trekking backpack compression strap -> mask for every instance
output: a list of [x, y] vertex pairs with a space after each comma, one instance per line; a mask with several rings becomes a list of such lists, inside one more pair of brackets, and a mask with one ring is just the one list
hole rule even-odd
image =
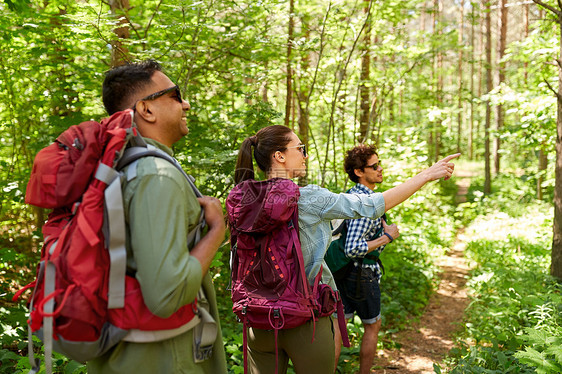
[[125, 221], [123, 209], [123, 204], [121, 186], [121, 180], [118, 172], [114, 169], [100, 162], [95, 178], [107, 184], [108, 185], [104, 192], [105, 202], [105, 207], [107, 218], [107, 225], [104, 224], [104, 232], [107, 238], [109, 238], [108, 248], [111, 264], [109, 273], [108, 294], [108, 309], [124, 308], [125, 290], [126, 260], [126, 249], [125, 245], [126, 237]]
[[[136, 146], [126, 149], [115, 169], [100, 162], [95, 178], [109, 185], [104, 192], [105, 196], [105, 205], [107, 216], [107, 225], [104, 225], [106, 235], [109, 239], [108, 246], [111, 264], [110, 268], [108, 290], [108, 309], [124, 307], [126, 264], [126, 231], [123, 207], [121, 179], [119, 171], [143, 157], [152, 156], [162, 158], [173, 164], [185, 177], [197, 197], [203, 196], [193, 182], [192, 178], [186, 174], [175, 159], [166, 153], [151, 145], [145, 144], [147, 146]], [[188, 243], [195, 243], [200, 240], [202, 230], [205, 225], [203, 210], [200, 216], [199, 225], [188, 234]], [[136, 168], [131, 169], [136, 175]], [[134, 176], [128, 176], [128, 180], [135, 177]]]

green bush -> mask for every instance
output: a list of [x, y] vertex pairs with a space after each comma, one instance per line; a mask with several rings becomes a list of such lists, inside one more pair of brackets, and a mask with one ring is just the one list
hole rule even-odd
[[[459, 337], [458, 347], [452, 350], [446, 363], [450, 373], [562, 373], [560, 344], [562, 299], [560, 286], [548, 273], [550, 262], [552, 215], [550, 206], [535, 201], [530, 204], [521, 204], [528, 196], [515, 186], [500, 188], [497, 194], [480, 200], [478, 210], [483, 213], [490, 212], [471, 221], [466, 233], [474, 239], [466, 247], [466, 255], [474, 266], [467, 284], [471, 301], [466, 313], [465, 329]], [[514, 200], [509, 195], [521, 197]]]

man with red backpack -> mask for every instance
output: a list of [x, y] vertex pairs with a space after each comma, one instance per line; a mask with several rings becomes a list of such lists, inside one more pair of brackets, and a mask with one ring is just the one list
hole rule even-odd
[[[145, 334], [136, 335], [132, 330], [123, 340], [103, 355], [88, 362], [88, 373], [227, 373], [226, 362], [217, 309], [215, 292], [208, 271], [212, 260], [224, 237], [225, 229], [222, 208], [218, 199], [209, 197], [197, 198], [184, 175], [170, 161], [157, 157], [142, 157], [122, 170], [127, 177], [122, 186], [126, 228], [127, 274], [133, 274], [139, 283], [145, 304], [154, 315], [165, 319], [184, 306], [192, 303], [197, 299], [199, 305], [205, 298], [200, 296], [203, 289], [211, 314], [218, 326], [212, 351], [208, 351], [206, 357], [197, 357], [194, 341], [194, 331], [199, 323], [199, 317], [195, 316], [192, 322], [182, 326], [182, 331], [174, 331], [170, 337], [158, 337], [153, 339]], [[148, 145], [172, 156], [171, 146], [188, 133], [186, 111], [190, 109], [189, 103], [182, 99], [179, 88], [162, 72], [159, 63], [149, 61], [121, 66], [107, 71], [103, 85], [103, 101], [109, 115], [130, 108], [134, 109], [134, 120], [140, 133]], [[203, 206], [208, 232], [196, 243], [188, 241], [188, 233], [196, 225], [202, 212]]]

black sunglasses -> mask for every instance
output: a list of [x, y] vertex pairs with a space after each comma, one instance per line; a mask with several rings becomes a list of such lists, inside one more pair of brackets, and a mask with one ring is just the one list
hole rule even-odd
[[169, 88], [156, 92], [136, 101], [132, 109], [136, 109], [136, 105], [139, 101], [143, 101], [154, 100], [166, 94], [175, 90], [175, 98], [179, 103], [183, 103], [181, 92], [178, 85], [176, 85]]
[[367, 165], [363, 168], [371, 168], [376, 171], [380, 165], [382, 167], [381, 163], [380, 161], [376, 163], [371, 165]]

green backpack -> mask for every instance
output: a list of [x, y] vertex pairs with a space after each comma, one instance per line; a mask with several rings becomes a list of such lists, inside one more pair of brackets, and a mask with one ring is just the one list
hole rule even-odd
[[[349, 259], [345, 253], [345, 247], [348, 227], [347, 220], [344, 220], [332, 233], [333, 236], [340, 234], [339, 238], [332, 241], [325, 255], [325, 260], [335, 280], [340, 280], [344, 278], [349, 274], [353, 267], [353, 262], [358, 262], [360, 266], [363, 262], [364, 258]], [[382, 266], [378, 257], [378, 253], [371, 252], [369, 257], [376, 257], [376, 261]], [[379, 232], [377, 232], [376, 237], [379, 237], [382, 233], [382, 227]], [[385, 213], [381, 218], [388, 222]]]

